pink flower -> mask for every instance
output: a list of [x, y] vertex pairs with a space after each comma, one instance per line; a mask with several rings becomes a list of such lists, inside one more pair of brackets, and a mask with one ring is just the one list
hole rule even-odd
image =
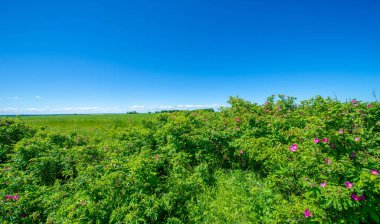
[[267, 109], [266, 108], [265, 113], [268, 113], [270, 111]]
[[235, 120], [237, 123], [240, 122], [240, 118], [236, 118]]
[[357, 106], [358, 104], [357, 100], [355, 99], [353, 99], [352, 102], [354, 106]]
[[365, 196], [364, 195], [360, 196], [357, 195], [353, 193], [352, 195], [351, 193], [351, 198], [356, 201], [360, 201], [365, 200]]
[[328, 138], [323, 138], [322, 142], [326, 143], [330, 141], [329, 140]]
[[280, 107], [278, 107], [277, 110], [280, 111], [283, 109]]
[[341, 129], [337, 131], [339, 132], [337, 133], [343, 134], [345, 132], [343, 131], [345, 130]]
[[240, 155], [244, 154], [244, 151], [242, 150], [240, 150]]
[[353, 183], [348, 181], [346, 181], [345, 184], [348, 189], [351, 189], [353, 187]]
[[306, 209], [304, 212], [305, 219], [306, 218], [312, 217], [312, 213], [308, 210], [310, 209]]
[[331, 164], [331, 160], [328, 158], [326, 158], [325, 161], [329, 166]]
[[314, 143], [319, 143], [321, 141], [317, 138], [314, 138], [313, 142], [314, 140]]
[[360, 138], [359, 137], [355, 137], [354, 139], [356, 142], [360, 141]]
[[292, 144], [289, 148], [290, 151], [295, 152], [296, 152], [296, 151], [298, 148], [297, 144]]
[[368, 104], [367, 107], [368, 108], [372, 108], [372, 104]]
[[371, 172], [371, 174], [375, 175], [379, 175], [379, 172], [378, 171], [374, 169], [374, 170], [369, 171]]
[[327, 183], [325, 182], [324, 182], [319, 185], [322, 187], [326, 187]]
[[15, 196], [10, 195], [6, 195], [5, 198], [6, 201], [12, 200], [16, 201], [19, 200], [19, 195], [13, 195]]

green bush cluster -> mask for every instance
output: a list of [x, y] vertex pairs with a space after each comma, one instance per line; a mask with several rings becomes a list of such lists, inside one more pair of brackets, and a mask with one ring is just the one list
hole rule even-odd
[[107, 138], [85, 135], [71, 131], [66, 135], [47, 128], [32, 128], [18, 119], [0, 119], [0, 198], [0, 223], [284, 223], [379, 223], [380, 205], [380, 120], [380, 104], [376, 102], [368, 103], [356, 101], [342, 102], [328, 98], [316, 97], [296, 104], [296, 98], [279, 95], [277, 99], [273, 96], [269, 97], [264, 105], [260, 105], [237, 98], [230, 98], [231, 107], [223, 108], [220, 112], [204, 111], [187, 111], [160, 114], [154, 119], [144, 121], [142, 125], [120, 129], [105, 128]]

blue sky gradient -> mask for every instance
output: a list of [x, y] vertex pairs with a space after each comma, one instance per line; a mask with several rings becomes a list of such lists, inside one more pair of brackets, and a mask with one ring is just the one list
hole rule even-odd
[[0, 114], [73, 113], [117, 113], [132, 110], [144, 111], [162, 109], [186, 109], [225, 105], [229, 96], [239, 96], [248, 100], [262, 103], [268, 95], [280, 93], [296, 97], [301, 100], [317, 95], [337, 97], [342, 100], [353, 98], [366, 101], [373, 101], [373, 90], [380, 91], [380, 2], [376, 0], [350, 1], [326, 0], [314, 1], [252, 0], [241, 1], [205, 0], [179, 1], [175, 0], [157, 1], [75, 1], [71, 0], [59, 1], [35, 0], [25, 1], [1, 0], [0, 5]]

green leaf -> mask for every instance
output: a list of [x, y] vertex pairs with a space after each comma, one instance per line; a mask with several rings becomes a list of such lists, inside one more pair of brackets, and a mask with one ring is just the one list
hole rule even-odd
[[371, 153], [372, 152], [376, 149], [372, 148], [369, 148], [367, 151]]
[[380, 221], [379, 217], [375, 212], [371, 211], [370, 214], [371, 218], [377, 223], [380, 223]]

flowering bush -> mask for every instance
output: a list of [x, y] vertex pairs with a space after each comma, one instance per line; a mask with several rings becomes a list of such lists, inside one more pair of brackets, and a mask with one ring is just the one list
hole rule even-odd
[[102, 134], [60, 133], [48, 128], [32, 128], [17, 119], [0, 119], [0, 143], [2, 159], [0, 165], [0, 222], [5, 223], [280, 223], [288, 222], [299, 223], [317, 222], [322, 223], [379, 223], [380, 205], [380, 157], [380, 104], [376, 102], [366, 103], [355, 100], [348, 102], [341, 102], [328, 98], [316, 97], [296, 104], [295, 98], [279, 95], [276, 102], [274, 96], [269, 97], [264, 105], [260, 105], [237, 98], [230, 98], [231, 107], [223, 108], [221, 112], [201, 111], [167, 113], [159, 115], [156, 119], [144, 121], [142, 125], [126, 129], [111, 126], [104, 128]]

